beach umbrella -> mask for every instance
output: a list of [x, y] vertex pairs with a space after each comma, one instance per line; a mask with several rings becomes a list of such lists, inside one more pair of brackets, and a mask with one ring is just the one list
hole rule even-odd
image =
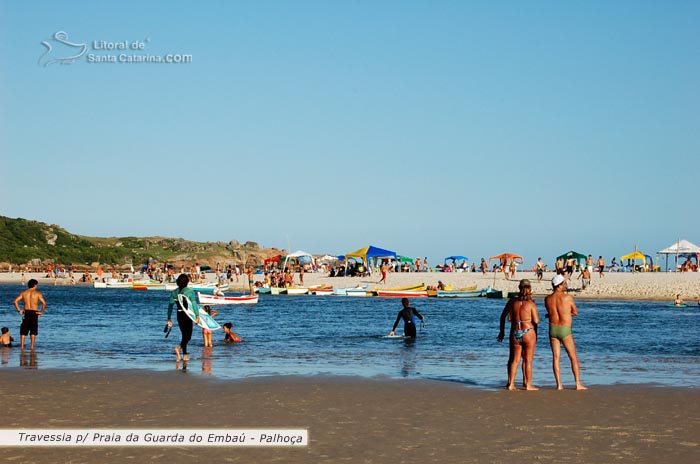
[[453, 255], [455, 256], [450, 256], [445, 258], [444, 261], [445, 264], [447, 264], [447, 261], [450, 260], [454, 262], [461, 260], [462, 261], [468, 261], [469, 259], [468, 257], [459, 255]]
[[[492, 260], [499, 260], [499, 262], [505, 259], [505, 261], [509, 260], [513, 260], [516, 262], [520, 261], [521, 266], [524, 262], [522, 256], [512, 253], [501, 253], [503, 254], [496, 255], [489, 258], [489, 266]], [[495, 288], [496, 274], [494, 271], [494, 286]]]
[[507, 261], [508, 259], [515, 260], [517, 263], [519, 260], [520, 264], [523, 264], [523, 257], [519, 255], [512, 253], [501, 253], [503, 254], [496, 255], [489, 258], [489, 265], [492, 260], [499, 260], [499, 261], [505, 258]]
[[[628, 260], [632, 261], [641, 260], [644, 266], [646, 265], [647, 255], [637, 250], [637, 248], [635, 245], [635, 250], [628, 254], [620, 257], [621, 261]], [[632, 266], [632, 271], [635, 272], [635, 267], [634, 262]]]

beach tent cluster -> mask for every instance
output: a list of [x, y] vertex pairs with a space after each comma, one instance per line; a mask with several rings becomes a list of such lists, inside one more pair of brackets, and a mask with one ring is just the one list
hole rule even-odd
[[[391, 259], [403, 263], [413, 263], [415, 259], [400, 255], [394, 251], [372, 245], [368, 245], [359, 249], [337, 256], [325, 255], [320, 260], [325, 262], [353, 260], [367, 267], [381, 259]], [[657, 253], [665, 256], [668, 265], [668, 255], [675, 256], [677, 268], [679, 259], [695, 259], [697, 265], [700, 261], [700, 247], [686, 240], [679, 240]], [[642, 266], [646, 268], [653, 268], [653, 260], [651, 256], [642, 252], [635, 247], [633, 252], [620, 256], [622, 262], [627, 261], [633, 263], [633, 270], [637, 261], [641, 261]], [[301, 264], [313, 263], [314, 259], [312, 254], [300, 250], [284, 256], [283, 269], [291, 261]], [[523, 256], [513, 253], [506, 252], [490, 257], [488, 261], [489, 265], [495, 260], [500, 262], [513, 260], [520, 264], [524, 263]], [[571, 250], [558, 256], [557, 260], [561, 259], [565, 260], [573, 258], [581, 268], [585, 263], [587, 258], [585, 254]], [[458, 261], [469, 261], [468, 257], [461, 255], [454, 255], [444, 258], [445, 265], [450, 261], [454, 264]], [[282, 264], [283, 256], [279, 255], [264, 260], [264, 266], [271, 263]]]

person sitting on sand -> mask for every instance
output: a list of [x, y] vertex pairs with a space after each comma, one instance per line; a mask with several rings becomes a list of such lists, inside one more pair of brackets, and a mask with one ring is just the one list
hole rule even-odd
[[580, 368], [572, 331], [572, 318], [578, 314], [576, 305], [572, 296], [566, 293], [566, 279], [561, 275], [556, 275], [552, 280], [553, 292], [545, 298], [545, 307], [548, 313], [546, 317], [549, 319], [549, 335], [553, 358], [553, 371], [557, 389], [562, 391], [563, 387], [560, 378], [560, 364], [561, 344], [563, 344], [568, 356], [569, 356], [577, 390], [586, 390], [580, 380]]
[[234, 326], [232, 322], [228, 322], [223, 325], [223, 330], [225, 334], [225, 338], [224, 339], [225, 343], [229, 344], [234, 343], [239, 343], [243, 341], [236, 333], [231, 330]]
[[500, 343], [505, 337], [505, 322], [506, 318], [511, 321], [511, 326], [509, 340], [510, 353], [508, 363], [508, 374], [507, 389], [515, 390], [515, 378], [521, 359], [523, 360], [523, 382], [526, 390], [538, 390], [538, 388], [532, 385], [532, 366], [537, 339], [536, 329], [539, 319], [536, 305], [532, 298], [531, 282], [527, 279], [522, 279], [519, 284], [519, 294], [508, 301], [500, 317], [500, 329], [497, 339]]
[[14, 340], [14, 338], [10, 335], [8, 327], [2, 327], [1, 331], [0, 340], [0, 347], [11, 347]]
[[682, 299], [680, 294], [677, 294], [675, 299], [674, 301], [674, 305], [676, 306], [680, 306], [684, 304], [684, 303], [683, 299]]
[[404, 319], [404, 337], [416, 338], [417, 334], [416, 328], [414, 320], [414, 316], [418, 317], [423, 322], [425, 322], [425, 318], [414, 308], [409, 306], [409, 302], [408, 298], [402, 298], [401, 302], [403, 306], [402, 310], [398, 314], [395, 322], [389, 336], [392, 337], [395, 335], [395, 330], [400, 320]]

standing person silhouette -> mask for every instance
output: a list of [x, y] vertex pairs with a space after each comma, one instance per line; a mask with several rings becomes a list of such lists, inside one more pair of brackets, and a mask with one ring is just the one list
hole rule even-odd
[[[28, 281], [28, 289], [21, 292], [15, 299], [13, 303], [15, 308], [23, 318], [20, 328], [20, 346], [22, 350], [24, 349], [26, 336], [30, 334], [30, 346], [31, 350], [35, 350], [35, 341], [38, 334], [38, 318], [45, 313], [46, 307], [46, 302], [41, 293], [37, 290], [38, 282], [35, 278]], [[23, 310], [19, 306], [20, 300], [23, 304]]]
[[[193, 309], [196, 315], [199, 309], [196, 302], [197, 300], [194, 291], [188, 286], [189, 282], [189, 276], [183, 273], [178, 277], [176, 281], [178, 288], [171, 293], [168, 307], [167, 320], [168, 327], [172, 327], [172, 322], [171, 317], [174, 306], [177, 305], [177, 322], [182, 335], [180, 344], [174, 348], [177, 362], [181, 360], [186, 362], [189, 361], [187, 346], [192, 336], [194, 322], [185, 312], [178, 300], [178, 295], [181, 294], [187, 296], [194, 307]], [[199, 320], [199, 316], [197, 316], [197, 321]]]
[[404, 321], [404, 336], [410, 338], [416, 338], [417, 334], [414, 316], [419, 318], [423, 323], [426, 319], [414, 308], [409, 306], [409, 301], [406, 297], [401, 300], [403, 307], [399, 312], [389, 336], [392, 337], [395, 335], [395, 330], [402, 318]]
[[552, 367], [558, 391], [563, 389], [560, 377], [560, 367], [561, 345], [563, 344], [569, 358], [576, 385], [576, 390], [583, 390], [588, 389], [580, 382], [580, 368], [572, 331], [572, 318], [579, 314], [576, 305], [572, 296], [566, 293], [566, 279], [560, 275], [556, 275], [552, 280], [553, 292], [545, 298], [545, 306], [549, 323], [549, 335], [553, 358]]
[[505, 324], [506, 318], [511, 321], [511, 326], [509, 338], [509, 358], [507, 366], [508, 374], [507, 389], [515, 390], [515, 379], [521, 359], [523, 360], [523, 382], [526, 390], [539, 390], [532, 385], [532, 366], [537, 340], [536, 328], [539, 320], [537, 309], [532, 297], [531, 282], [527, 279], [522, 279], [519, 284], [519, 294], [509, 300], [501, 314], [499, 335], [496, 339], [500, 342], [505, 338]]

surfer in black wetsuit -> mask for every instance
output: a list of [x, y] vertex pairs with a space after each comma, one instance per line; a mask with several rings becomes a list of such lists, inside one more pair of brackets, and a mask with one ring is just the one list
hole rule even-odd
[[397, 317], [389, 336], [394, 336], [396, 328], [402, 318], [404, 321], [404, 337], [416, 338], [416, 327], [414, 319], [416, 315], [423, 323], [426, 319], [414, 308], [409, 306], [409, 302], [408, 298], [402, 298], [401, 302], [403, 306], [402, 310], [398, 313]]
[[[181, 307], [177, 297], [181, 293], [189, 298], [191, 302], [196, 302], [196, 296], [193, 291], [189, 286], [189, 277], [185, 274], [181, 274], [176, 280], [178, 288], [171, 293], [168, 307], [167, 322], [168, 329], [173, 325], [171, 317], [174, 306], [177, 306], [177, 320], [182, 336], [180, 344], [174, 350], [178, 363], [181, 359], [186, 362], [189, 361], [187, 347], [192, 335], [194, 323]], [[195, 314], [198, 309], [195, 304]], [[198, 315], [196, 320], [199, 321]]]

